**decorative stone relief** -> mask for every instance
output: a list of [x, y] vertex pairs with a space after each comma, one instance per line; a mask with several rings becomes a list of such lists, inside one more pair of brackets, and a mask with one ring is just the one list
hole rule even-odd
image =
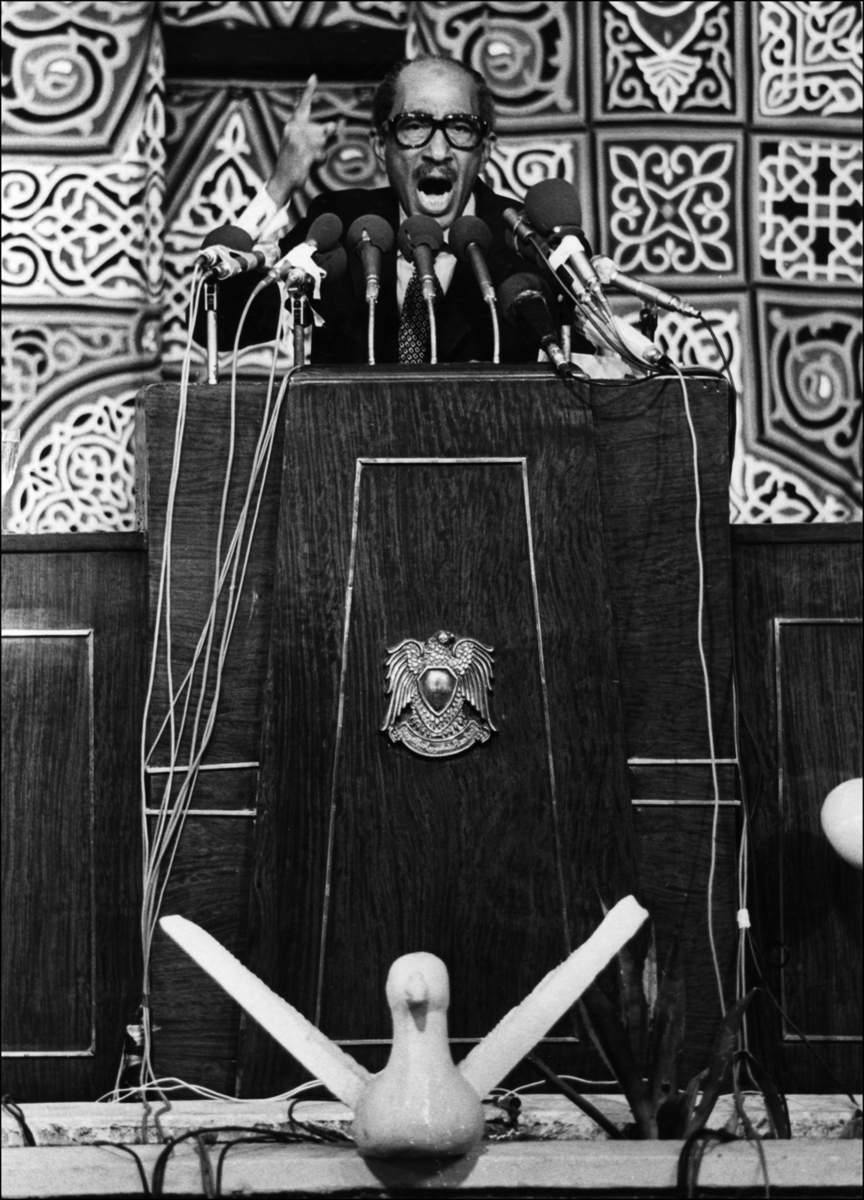
[[474, 0], [421, 0], [410, 7], [406, 46], [408, 58], [424, 53], [439, 54], [465, 63], [484, 74], [495, 97], [500, 129], [581, 124], [584, 120], [581, 80], [576, 52], [583, 42], [583, 5], [557, 2], [539, 3], [534, 0], [478, 3]]
[[792, 124], [821, 117], [843, 122], [859, 131], [862, 112], [862, 7], [856, 0], [817, 3], [784, 1], [757, 3], [758, 18], [754, 23], [754, 57], [758, 81], [754, 103], [756, 121], [763, 124]]
[[189, 26], [211, 24], [309, 28], [317, 26], [359, 25], [390, 29], [402, 29], [406, 23], [408, 6], [405, 0], [220, 0], [163, 0], [160, 5], [166, 25]]
[[3, 5], [3, 117], [5, 150], [13, 151], [109, 152], [146, 68], [154, 5], [136, 0], [121, 4], [90, 2], [10, 1]]
[[862, 279], [861, 204], [862, 168], [861, 141], [796, 138], [779, 139], [760, 137], [754, 139], [754, 173], [758, 189], [758, 205], [753, 208], [755, 223], [753, 240], [758, 252], [757, 276], [763, 280], [860, 285]]
[[720, 138], [710, 133], [689, 135], [686, 141], [651, 136], [620, 138], [614, 131], [601, 131], [601, 210], [609, 214], [606, 229], [607, 250], [624, 271], [662, 276], [688, 283], [744, 282], [740, 240], [741, 216], [741, 142], [736, 135]]
[[811, 480], [814, 486], [842, 494], [839, 499], [861, 515], [862, 325], [860, 306], [855, 297], [823, 293], [817, 298], [776, 291], [758, 293], [758, 318], [763, 382], [757, 402], [748, 407], [747, 416], [750, 442], [773, 460], [788, 464]]
[[19, 465], [6, 507], [9, 514], [4, 528], [12, 533], [79, 532], [90, 530], [128, 531], [135, 528], [133, 431], [135, 396], [142, 382], [141, 377], [127, 375], [86, 394], [86, 399], [74, 392], [57, 403], [58, 414], [35, 431], [31, 428], [22, 434]]
[[740, 6], [718, 0], [667, 5], [610, 0], [590, 6], [593, 23], [591, 43], [594, 53], [594, 100], [600, 115], [651, 119], [664, 114], [692, 120], [731, 120], [740, 114], [742, 89], [738, 76], [741, 66]]

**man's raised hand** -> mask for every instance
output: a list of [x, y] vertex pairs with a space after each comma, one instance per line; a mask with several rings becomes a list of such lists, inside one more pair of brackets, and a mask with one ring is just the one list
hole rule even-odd
[[292, 192], [303, 185], [307, 179], [314, 163], [323, 160], [326, 155], [326, 143], [336, 129], [334, 121], [320, 124], [311, 120], [311, 109], [314, 93], [318, 83], [317, 76], [313, 74], [307, 82], [296, 108], [286, 123], [276, 164], [266, 185], [267, 191], [276, 204], [281, 207], [287, 203]]

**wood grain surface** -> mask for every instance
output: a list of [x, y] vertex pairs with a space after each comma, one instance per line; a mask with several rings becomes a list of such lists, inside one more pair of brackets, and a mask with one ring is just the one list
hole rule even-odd
[[[780, 745], [775, 619], [829, 620], [862, 618], [862, 572], [859, 524], [857, 545], [845, 528], [822, 527], [806, 542], [792, 542], [767, 530], [759, 540], [737, 541], [734, 562], [736, 660], [740, 688], [742, 781], [751, 819], [750, 911], [753, 924], [753, 976], [779, 999], [786, 993], [800, 1015], [816, 1019], [821, 1026], [804, 1032], [843, 1033], [852, 1022], [860, 1032], [861, 1020], [849, 1007], [861, 1004], [860, 934], [856, 944], [853, 931], [860, 928], [860, 874], [854, 879], [836, 856], [832, 863], [818, 829], [818, 811], [826, 794], [839, 780], [838, 771], [861, 774], [861, 725], [852, 726], [854, 698], [861, 695], [861, 655], [837, 659], [843, 645], [825, 625], [814, 641], [813, 629], [791, 649], [781, 693], [786, 699], [787, 731]], [[782, 1019], [766, 998], [753, 1008], [754, 1050], [781, 1085], [791, 1091], [861, 1090], [862, 1082], [862, 1043], [819, 1041], [817, 1048], [823, 1067], [802, 1043], [785, 1040]], [[787, 765], [784, 803], [779, 784], [781, 760]], [[824, 994], [826, 961], [831, 972], [830, 997]], [[800, 736], [807, 750], [803, 757], [790, 738]], [[815, 993], [807, 995], [810, 970]], [[828, 643], [818, 649], [819, 635]]]
[[[595, 384], [592, 391], [598, 467], [628, 756], [706, 758], [709, 752], [703, 681], [697, 646], [699, 580], [695, 534], [696, 493], [692, 446], [681, 389], [677, 380], [649, 381], [637, 385]], [[728, 410], [726, 386], [714, 379], [688, 378], [687, 387], [697, 443], [702, 514], [700, 529], [705, 567], [705, 645], [711, 689], [711, 705], [717, 756], [734, 757], [732, 706], [731, 574], [729, 533], [727, 431]]]
[[[3, 971], [2, 1044], [4, 1051], [89, 1051], [92, 1047], [94, 998], [91, 882], [94, 871], [92, 839], [93, 807], [92, 754], [93, 739], [90, 634], [43, 638], [35, 634], [2, 638], [2, 668], [4, 795], [2, 823], [4, 911], [6, 918], [3, 953], [9, 968]], [[45, 897], [53, 894], [54, 902], [46, 905]]]
[[[704, 765], [630, 765], [608, 761], [610, 738], [618, 737], [618, 757], [704, 757], [704, 708], [694, 640], [692, 480], [680, 394], [669, 381], [652, 384], [650, 394], [620, 385], [568, 394], [542, 365], [514, 374], [466, 365], [436, 372], [381, 368], [355, 372], [363, 397], [345, 400], [345, 377], [307, 369], [297, 379], [309, 393], [299, 408], [295, 386], [289, 414], [280, 569], [296, 582], [281, 598], [280, 677], [271, 679], [270, 703], [283, 737], [264, 744], [285, 760], [271, 775], [257, 828], [248, 962], [310, 1016], [315, 1016], [330, 800], [336, 801], [320, 1016], [331, 1034], [347, 1016], [367, 1039], [389, 1035], [382, 983], [391, 957], [422, 942], [452, 963], [464, 946], [495, 982], [475, 985], [453, 970], [453, 1035], [476, 1036], [532, 986], [544, 962], [562, 953], [558, 865], [561, 861], [573, 930], [591, 928], [601, 881], [637, 879], [628, 780], [636, 796], [677, 800], [711, 799], [710, 773]], [[450, 761], [424, 762], [377, 731], [386, 710], [384, 648], [408, 635], [423, 639], [442, 626], [496, 646], [491, 718], [500, 729], [488, 744]], [[227, 439], [227, 386], [192, 389], [175, 537], [176, 655], [188, 654], [206, 608]], [[251, 570], [255, 599], [237, 626], [242, 638], [228, 663], [230, 709], [219, 719], [211, 762], [257, 759], [280, 484], [275, 463], [266, 489]], [[724, 473], [725, 403], [714, 383], [690, 386], [701, 446], [708, 540], [718, 531], [726, 549], [708, 546], [708, 638], [720, 754], [727, 753], [728, 645], [722, 619], [728, 600], [727, 504]], [[361, 470], [351, 618], [347, 625], [342, 741], [335, 749], [357, 457], [527, 457], [533, 547], [550, 696], [556, 779], [561, 854], [556, 855], [525, 507], [518, 464], [366, 464]], [[165, 386], [144, 393], [152, 604], [178, 389]], [[273, 1090], [297, 1075], [274, 1059], [275, 1046], [252, 1029], [239, 1055], [244, 1095]], [[248, 468], [263, 387], [241, 384], [232, 507]], [[200, 807], [246, 807], [246, 773], [203, 776], [194, 803]], [[601, 679], [616, 690], [626, 666], [625, 741], [591, 698]], [[603, 1069], [584, 1045], [558, 1046], [560, 1069], [602, 1076]], [[607, 632], [598, 640], [577, 614], [600, 610]], [[175, 1033], [195, 1042], [197, 1029], [177, 1005]], [[721, 768], [721, 795], [735, 796], [731, 768]], [[387, 1046], [355, 1051], [375, 1067]], [[583, 721], [566, 716], [581, 705], [590, 710]], [[568, 576], [560, 564], [586, 564]], [[664, 461], [663, 439], [677, 442]], [[720, 832], [734, 839], [733, 819]], [[660, 504], [656, 521], [643, 510]], [[572, 1038], [573, 1025], [553, 1031]]]
[[[225, 383], [216, 387], [191, 386], [172, 534], [172, 668], [175, 688], [187, 673], [213, 597], [220, 510], [231, 445], [230, 386]], [[266, 667], [272, 585], [272, 555], [276, 540], [282, 432], [280, 421], [260, 511], [252, 554], [223, 677], [219, 714], [208, 751], [208, 762], [256, 761], [259, 747], [261, 704]], [[139, 395], [136, 433], [139, 491], [146, 514], [149, 544], [150, 623], [155, 619], [177, 416], [178, 386], [165, 384], [149, 387]], [[264, 409], [264, 386], [256, 384], [238, 385], [234, 456], [228, 491], [226, 524], [220, 554], [224, 556], [245, 496]], [[151, 743], [168, 710], [168, 681], [165, 654], [160, 653], [149, 725]], [[171, 758], [165, 738], [151, 761], [164, 766]], [[212, 658], [206, 696], [211, 697], [216, 664]], [[226, 589], [219, 612], [218, 631], [223, 628]], [[180, 749], [188, 754], [189, 740], [186, 736]]]
[[[561, 905], [555, 894], [557, 864], [524, 509], [520, 502], [517, 467], [504, 464], [368, 464], [360, 472], [350, 620], [345, 630], [357, 458], [525, 457], [558, 803], [558, 842], [573, 940], [578, 942], [596, 918], [598, 896], [608, 902], [636, 885], [632, 821], [620, 734], [615, 648], [612, 642], [606, 568], [609, 523], [599, 506], [593, 427], [587, 392], [576, 397], [542, 369], [506, 375], [476, 368], [436, 376], [383, 370], [351, 380], [311, 371], [298, 377], [291, 393], [268, 705], [271, 719], [264, 740], [249, 963], [304, 1012], [319, 1011], [327, 1033], [345, 1039], [388, 1037], [381, 985], [393, 955], [421, 947], [438, 953], [450, 964], [453, 994], [451, 1036], [479, 1037], [561, 956]], [[489, 744], [450, 761], [420, 760], [376, 731], [385, 710], [384, 649], [407, 635], [423, 639], [442, 626], [497, 647], [493, 715], [502, 730]], [[646, 640], [663, 633], [662, 655], [634, 664], [642, 689], [631, 710], [648, 730], [631, 751], [704, 756], [703, 731], [690, 711], [701, 690], [694, 643], [682, 668], [681, 634], [668, 635], [674, 621], [694, 620], [692, 588], [676, 588], [658, 620], [647, 621]], [[664, 580], [686, 533], [680, 520], [670, 535], [659, 517], [661, 542], [640, 591], [646, 612], [658, 574]], [[251, 1030], [242, 1049], [246, 1088], [274, 1086], [262, 1045]], [[727, 536], [712, 578], [722, 595], [712, 623], [728, 618]], [[329, 892], [325, 903], [331, 799], [334, 813]], [[336, 732], [344, 666], [343, 724], [338, 747]], [[625, 526], [630, 509], [619, 507], [610, 525]], [[706, 449], [709, 465], [723, 455]]]
[[[4, 752], [3, 759], [4, 822], [4, 853], [31, 864], [26, 879], [8, 887], [4, 860], [4, 979], [32, 1003], [27, 1032], [44, 1048], [56, 1046], [58, 1013], [79, 1032], [91, 977], [95, 982], [96, 1054], [89, 1058], [3, 1059], [3, 1089], [21, 1102], [92, 1099], [113, 1087], [127, 1022], [133, 1020], [140, 997], [140, 812], [137, 759], [143, 693], [146, 638], [145, 555], [140, 551], [3, 553], [3, 628], [8, 629], [93, 629], [92, 717], [93, 750], [92, 809], [89, 774], [89, 681], [80, 658], [83, 639], [59, 639], [53, 651], [46, 644], [56, 639], [25, 638], [18, 667], [3, 684], [15, 688], [14, 702], [3, 705]], [[60, 645], [66, 645], [75, 661], [62, 666]], [[32, 976], [35, 962], [45, 967], [38, 983]], [[44, 881], [37, 894], [30, 894], [38, 878]], [[4, 1005], [4, 1021], [16, 1006]], [[52, 990], [40, 996], [39, 985]]]

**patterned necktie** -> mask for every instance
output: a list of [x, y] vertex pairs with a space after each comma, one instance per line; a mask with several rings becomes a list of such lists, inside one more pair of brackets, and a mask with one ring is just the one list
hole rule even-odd
[[[398, 334], [399, 363], [420, 364], [428, 362], [431, 354], [430, 339], [430, 323], [427, 303], [423, 296], [421, 280], [415, 265], [405, 293]], [[439, 283], [435, 275], [436, 297], [443, 293]]]

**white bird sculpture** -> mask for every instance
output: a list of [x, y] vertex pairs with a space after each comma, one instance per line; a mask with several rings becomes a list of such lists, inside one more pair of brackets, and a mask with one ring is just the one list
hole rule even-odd
[[372, 1158], [459, 1156], [468, 1152], [480, 1141], [485, 1127], [481, 1099], [509, 1073], [574, 1003], [618, 950], [634, 935], [649, 914], [629, 895], [612, 908], [592, 936], [560, 965], [549, 972], [524, 1001], [509, 1012], [457, 1067], [452, 1061], [447, 1034], [449, 980], [445, 964], [433, 954], [413, 952], [394, 961], [385, 990], [393, 1018], [393, 1041], [389, 1060], [381, 1073], [371, 1074], [237, 960], [203, 929], [178, 915], [164, 917], [159, 924], [207, 973], [293, 1056], [354, 1112], [353, 1133], [359, 1154]]

